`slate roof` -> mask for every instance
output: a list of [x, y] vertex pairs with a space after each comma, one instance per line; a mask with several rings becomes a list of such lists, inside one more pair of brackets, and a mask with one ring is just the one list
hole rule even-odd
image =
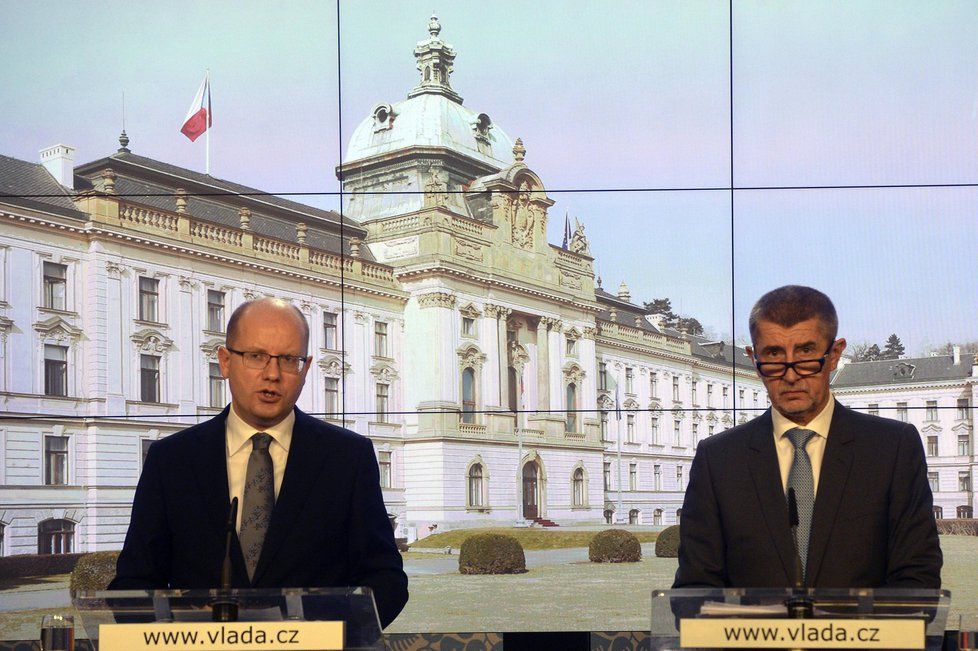
[[[297, 242], [295, 225], [301, 221], [308, 226], [306, 242], [310, 247], [335, 253], [341, 253], [339, 242], [341, 216], [336, 211], [324, 210], [265, 193], [260, 190], [121, 150], [111, 156], [76, 167], [76, 186], [79, 191], [92, 188], [106, 167], [111, 167], [117, 176], [115, 184], [116, 193], [133, 202], [173, 212], [176, 208], [175, 188], [184, 188], [188, 193], [187, 212], [195, 218], [230, 227], [239, 227], [238, 207], [247, 207], [251, 212], [250, 225], [255, 234], [293, 243]], [[343, 216], [343, 253], [350, 254], [349, 241], [351, 237], [365, 238], [367, 232], [356, 222]], [[360, 255], [363, 260], [375, 261], [368, 247], [362, 246]]]
[[705, 337], [694, 335], [686, 335], [672, 328], [658, 328], [646, 319], [644, 307], [625, 301], [601, 288], [595, 288], [595, 295], [598, 303], [605, 307], [596, 315], [598, 320], [610, 321], [610, 307], [614, 306], [617, 313], [617, 322], [626, 325], [650, 332], [661, 334], [674, 338], [686, 337], [689, 341], [693, 356], [713, 363], [733, 365], [745, 369], [752, 369], [753, 365], [747, 356], [744, 348], [735, 346], [727, 342], [712, 341]]
[[[76, 209], [71, 198], [71, 191], [60, 185], [48, 171], [39, 163], [34, 163], [0, 155], [0, 202], [32, 209], [39, 210], [82, 221], [87, 221], [87, 214]], [[23, 196], [25, 195], [46, 195], [44, 196]]]
[[970, 377], [972, 355], [962, 353], [960, 364], [954, 365], [952, 355], [942, 355], [938, 356], [864, 362], [851, 362], [835, 372], [831, 385], [836, 388], [862, 386], [873, 386], [918, 383], [949, 380], [960, 380]]

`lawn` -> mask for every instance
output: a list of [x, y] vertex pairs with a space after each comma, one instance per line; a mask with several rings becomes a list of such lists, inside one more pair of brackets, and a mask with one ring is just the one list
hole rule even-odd
[[[584, 531], [568, 530], [560, 531], [541, 528], [471, 528], [450, 531], [431, 535], [412, 544], [410, 549], [441, 549], [447, 547], [458, 549], [466, 538], [479, 533], [502, 533], [514, 536], [526, 550], [540, 550], [588, 547], [591, 540], [599, 531]], [[654, 531], [632, 531], [641, 543], [654, 542], [659, 534]]]

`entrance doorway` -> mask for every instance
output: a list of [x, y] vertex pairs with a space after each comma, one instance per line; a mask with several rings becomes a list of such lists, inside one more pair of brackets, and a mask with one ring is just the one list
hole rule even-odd
[[538, 482], [538, 467], [536, 461], [531, 461], [523, 466], [522, 476], [523, 486], [523, 515], [524, 519], [534, 519], [539, 517]]

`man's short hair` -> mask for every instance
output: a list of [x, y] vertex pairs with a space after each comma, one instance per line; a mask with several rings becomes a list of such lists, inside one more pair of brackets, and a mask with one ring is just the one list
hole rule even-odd
[[788, 285], [773, 290], [763, 295], [754, 305], [749, 316], [749, 329], [753, 343], [757, 340], [759, 322], [766, 321], [787, 328], [816, 317], [820, 322], [822, 332], [831, 344], [835, 339], [838, 331], [838, 317], [833, 304], [827, 295], [811, 287], [795, 285]]
[[280, 299], [268, 298], [261, 298], [241, 303], [232, 313], [227, 324], [225, 341], [228, 346], [233, 346], [233, 342], [238, 334], [239, 324], [240, 320], [249, 309], [254, 306], [261, 303], [291, 308], [294, 313], [302, 325], [304, 338], [306, 349], [308, 349], [310, 330], [308, 323], [303, 313], [294, 305], [286, 301]]

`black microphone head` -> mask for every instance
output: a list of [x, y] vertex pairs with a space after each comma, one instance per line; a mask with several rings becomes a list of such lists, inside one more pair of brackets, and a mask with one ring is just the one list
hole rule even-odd
[[799, 525], [799, 521], [798, 508], [794, 488], [789, 486], [788, 491], [788, 504], [789, 522], [790, 526], [795, 527]]

